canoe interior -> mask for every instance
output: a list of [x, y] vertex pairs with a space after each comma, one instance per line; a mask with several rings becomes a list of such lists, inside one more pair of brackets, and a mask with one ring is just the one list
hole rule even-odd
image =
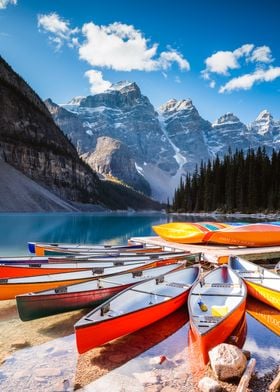
[[[200, 334], [204, 334], [221, 322], [226, 317], [232, 312], [245, 300], [246, 294], [246, 287], [242, 280], [231, 269], [226, 266], [222, 266], [210, 272], [195, 285], [192, 290], [189, 297], [189, 309], [193, 322]], [[201, 309], [200, 301], [204, 304]]]
[[1, 285], [24, 284], [29, 283], [52, 282], [64, 281], [68, 280], [79, 279], [89, 279], [100, 276], [100, 275], [109, 274], [121, 273], [130, 270], [138, 268], [144, 268], [149, 265], [142, 263], [134, 263], [131, 265], [126, 265], [114, 267], [107, 267], [106, 270], [103, 268], [94, 268], [82, 271], [67, 272], [63, 273], [47, 274], [35, 276], [30, 276], [6, 279], [7, 278], [0, 279], [0, 292], [1, 290]]
[[118, 286], [128, 284], [135, 284], [147, 279], [160, 275], [165, 274], [173, 270], [181, 267], [180, 264], [175, 263], [160, 267], [153, 268], [127, 273], [105, 277], [101, 277], [97, 279], [81, 283], [65, 286], [58, 289], [52, 289], [34, 293], [30, 293], [23, 296], [38, 296], [56, 294], [74, 293], [93, 290], [97, 290], [103, 288], [109, 288], [114, 286]]
[[233, 256], [235, 257], [230, 257], [229, 264], [233, 270], [237, 272], [243, 279], [249, 282], [255, 283], [273, 290], [279, 291], [280, 296], [280, 276], [277, 274], [253, 263], [241, 258]]
[[172, 272], [158, 279], [152, 279], [144, 283], [138, 284], [116, 296], [112, 300], [108, 301], [98, 308], [80, 320], [76, 325], [101, 322], [118, 316], [132, 312], [135, 312], [143, 308], [162, 303], [179, 295], [186, 291], [193, 283], [197, 278], [199, 274], [199, 267], [196, 266], [187, 268], [174, 272]]

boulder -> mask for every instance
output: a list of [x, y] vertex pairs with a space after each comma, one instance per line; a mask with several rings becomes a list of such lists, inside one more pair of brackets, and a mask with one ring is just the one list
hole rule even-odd
[[233, 345], [222, 343], [209, 351], [209, 355], [211, 366], [216, 377], [220, 380], [225, 380], [230, 379], [236, 377], [241, 377], [246, 367], [247, 361], [245, 356], [242, 351], [237, 347]]
[[201, 392], [217, 392], [222, 391], [222, 388], [219, 383], [215, 380], [209, 377], [204, 377], [199, 381], [198, 386]]

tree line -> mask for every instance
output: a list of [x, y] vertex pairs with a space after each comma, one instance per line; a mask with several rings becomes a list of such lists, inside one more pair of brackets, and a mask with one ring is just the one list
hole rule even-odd
[[218, 155], [213, 161], [203, 162], [202, 160], [200, 167], [196, 167], [195, 171], [186, 175], [185, 179], [181, 178], [180, 184], [176, 190], [171, 205], [168, 203], [168, 210], [176, 212], [208, 212], [212, 211], [229, 212], [237, 212], [248, 213], [264, 211], [275, 211], [280, 209], [280, 152], [273, 150], [271, 155], [268, 155], [265, 148], [258, 148], [257, 151], [249, 149], [246, 154], [241, 150], [237, 150], [233, 154], [229, 148], [228, 153], [221, 160]]

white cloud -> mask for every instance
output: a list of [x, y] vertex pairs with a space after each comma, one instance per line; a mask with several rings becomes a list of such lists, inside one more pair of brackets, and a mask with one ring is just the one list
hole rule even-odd
[[102, 72], [94, 70], [90, 70], [86, 72], [85, 71], [85, 75], [89, 80], [89, 82], [91, 86], [90, 90], [92, 94], [101, 93], [108, 89], [111, 85], [111, 83], [110, 82], [103, 79], [103, 77]]
[[86, 39], [81, 45], [79, 49], [80, 58], [87, 61], [91, 65], [97, 67], [103, 67], [119, 71], [127, 71], [138, 70], [142, 71], [167, 70], [173, 63], [177, 63], [181, 70], [190, 70], [189, 62], [179, 53], [174, 50], [165, 51], [157, 55], [158, 47], [156, 43], [149, 45], [149, 41], [144, 37], [141, 31], [135, 29], [134, 26], [120, 23], [115, 23], [105, 26], [99, 26], [91, 22], [83, 25], [82, 32]]
[[216, 84], [217, 83], [213, 80], [211, 80], [209, 84], [210, 89], [211, 88], [215, 88]]
[[158, 62], [159, 67], [160, 67], [165, 70], [169, 68], [172, 62], [177, 62], [178, 65], [181, 70], [185, 70], [188, 71], [190, 70], [190, 66], [189, 62], [185, 59], [184, 59], [182, 55], [174, 50], [169, 50], [171, 51], [162, 52], [160, 55]]
[[17, 4], [17, 0], [0, 0], [0, 9], [4, 9], [10, 4], [15, 5]]
[[266, 82], [270, 82], [274, 80], [280, 76], [280, 67], [271, 67], [267, 69], [257, 69], [255, 72], [243, 75], [232, 79], [219, 89], [219, 93], [230, 92], [236, 90], [248, 90], [252, 88], [255, 83]]
[[250, 61], [255, 62], [270, 63], [274, 61], [273, 57], [272, 59], [271, 49], [267, 46], [263, 46], [255, 48], [251, 56], [250, 57]]
[[49, 13], [51, 14], [46, 14], [38, 15], [38, 28], [47, 33], [51, 34], [49, 38], [55, 45], [56, 49], [60, 49], [63, 44], [67, 42], [69, 46], [74, 46], [75, 38], [71, 37], [79, 31], [77, 28], [73, 29], [70, 28], [70, 22], [61, 18], [58, 14], [54, 13]]
[[205, 60], [206, 68], [202, 71], [202, 75], [204, 79], [208, 80], [210, 73], [214, 73], [224, 75], [228, 75], [230, 70], [239, 68], [240, 66], [238, 59], [242, 57], [247, 57], [255, 46], [252, 44], [246, 44], [233, 51], [219, 51], [215, 53], [209, 57]]

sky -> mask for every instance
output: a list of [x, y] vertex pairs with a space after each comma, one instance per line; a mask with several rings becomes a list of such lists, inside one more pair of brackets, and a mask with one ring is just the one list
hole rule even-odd
[[156, 108], [170, 99], [191, 99], [203, 118], [213, 121], [227, 112], [233, 112], [244, 124], [253, 121], [261, 110], [268, 109], [276, 119], [280, 119], [280, 61], [279, 28], [280, 3], [276, 0], [195, 0], [117, 0], [74, 0], [0, 0], [0, 54], [31, 86], [43, 99], [50, 98], [57, 103], [65, 103], [75, 96], [84, 96], [101, 92], [120, 80], [135, 81]]

